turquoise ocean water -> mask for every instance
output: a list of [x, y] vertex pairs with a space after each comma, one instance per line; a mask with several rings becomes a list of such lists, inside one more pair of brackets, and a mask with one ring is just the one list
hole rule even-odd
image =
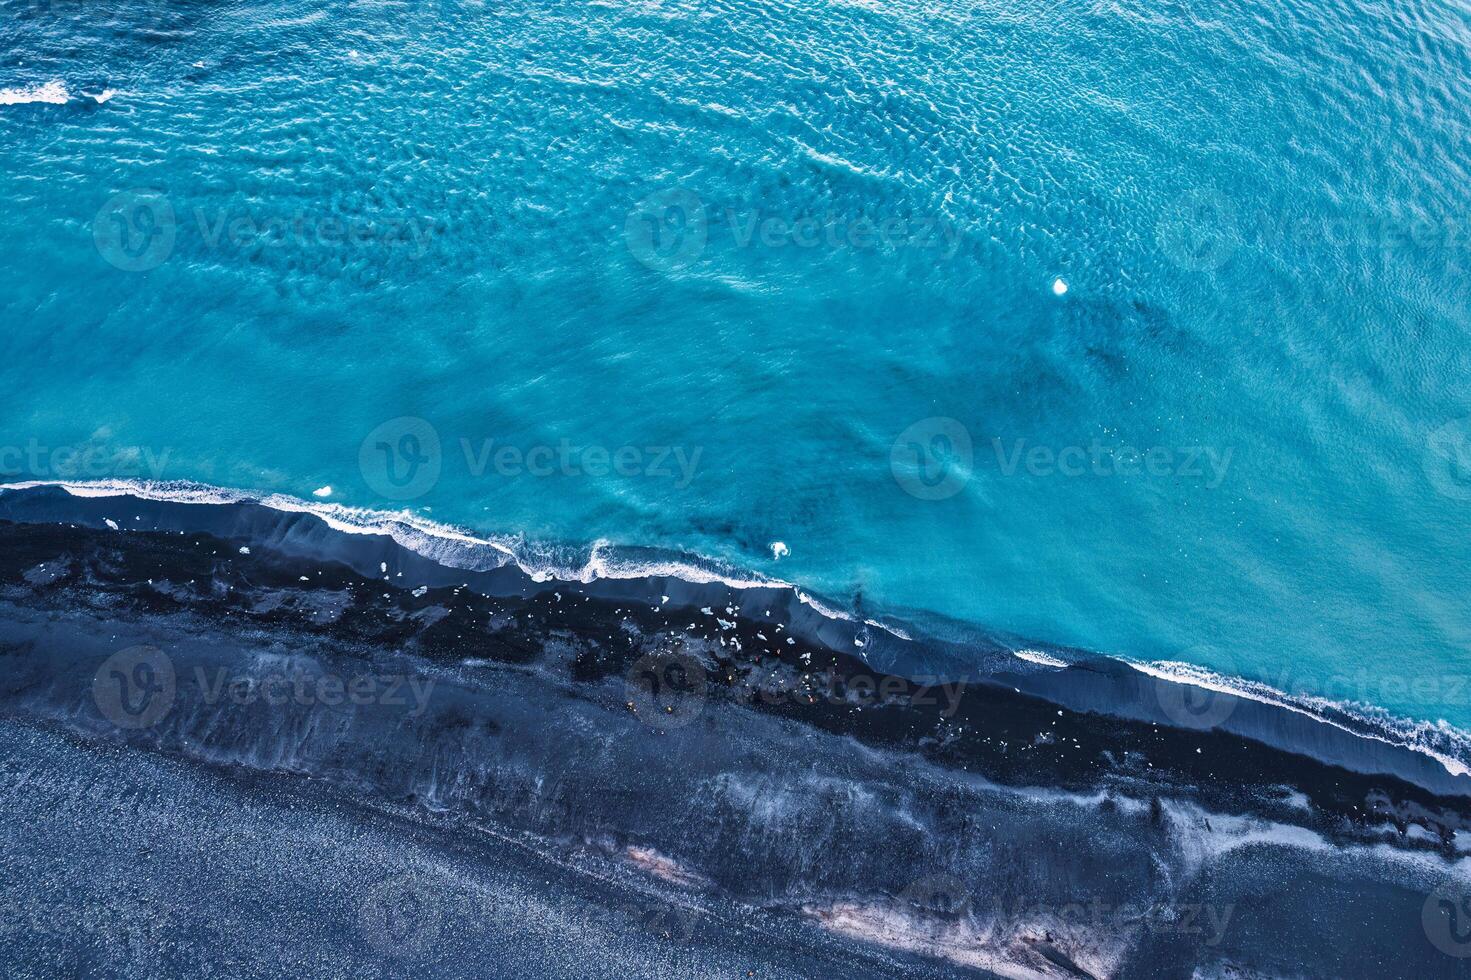
[[0, 468], [7, 479], [160, 478], [413, 512], [481, 534], [506, 536], [557, 566], [582, 566], [595, 542], [685, 553], [803, 584], [834, 602], [923, 621], [959, 621], [1146, 661], [1176, 661], [1422, 721], [1471, 728], [1471, 228], [1471, 12], [1453, 2], [884, 2], [401, 3], [0, 0], [0, 196], [11, 238], [0, 260]]

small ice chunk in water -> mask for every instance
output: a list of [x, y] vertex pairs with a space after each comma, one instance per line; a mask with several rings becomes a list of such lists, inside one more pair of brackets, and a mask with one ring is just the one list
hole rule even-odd
[[334, 489], [329, 485], [313, 490], [313, 495], [319, 498], [324, 498], [330, 496]]
[[770, 548], [773, 554], [773, 558], [778, 560], [790, 554], [788, 546], [783, 541], [775, 541], [770, 544]]
[[239, 553], [242, 555], [251, 555], [251, 549], [246, 546], [241, 546], [239, 549]]
[[1052, 290], [1055, 295], [1060, 297], [1066, 294], [1068, 290], [1068, 284], [1061, 278], [1059, 277], [1054, 279], [1052, 286]]

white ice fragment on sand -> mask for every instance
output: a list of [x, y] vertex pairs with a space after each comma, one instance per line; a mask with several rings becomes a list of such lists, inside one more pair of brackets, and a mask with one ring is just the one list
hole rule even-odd
[[239, 553], [243, 555], [251, 555], [251, 549], [246, 546], [241, 546], [239, 549]]
[[387, 574], [387, 566], [386, 562], [380, 562], [380, 573]]
[[314, 497], [323, 498], [330, 496], [334, 489], [329, 485], [325, 485], [312, 491]]
[[770, 548], [774, 559], [778, 560], [790, 554], [788, 546], [783, 541], [775, 541], [770, 544]]
[[421, 586], [413, 590], [412, 594], [415, 598], [419, 598], [428, 593], [428, 586]]
[[708, 607], [701, 607], [701, 613], [713, 616], [714, 614], [711, 608], [707, 606]]
[[115, 530], [119, 530], [119, 526], [116, 522], [109, 518], [104, 519], [105, 523], [110, 529]]
[[1068, 290], [1068, 284], [1060, 277], [1053, 280], [1052, 287], [1052, 291], [1055, 295], [1060, 297], [1066, 294]]
[[666, 604], [669, 600], [669, 598], [666, 594], [661, 597], [661, 605]]

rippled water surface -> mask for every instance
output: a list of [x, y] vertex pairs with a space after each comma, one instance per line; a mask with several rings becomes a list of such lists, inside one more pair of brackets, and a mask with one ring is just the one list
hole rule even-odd
[[800, 582], [846, 605], [964, 621], [1145, 660], [1177, 660], [1428, 721], [1471, 726], [1471, 558], [1471, 357], [1468, 12], [1456, 3], [1262, 2], [611, 3], [83, 3], [78, 0], [0, 0], [0, 191], [12, 237], [0, 260], [0, 466], [8, 476], [186, 479], [419, 513], [483, 533], [519, 535], [558, 562], [580, 564], [593, 541], [680, 550]]

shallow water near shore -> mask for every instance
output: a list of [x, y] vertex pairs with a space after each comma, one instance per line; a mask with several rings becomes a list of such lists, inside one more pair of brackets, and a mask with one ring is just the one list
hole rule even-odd
[[1068, 4], [812, 5], [269, 4], [95, 5], [4, 0], [0, 53], [0, 195], [24, 243], [0, 258], [0, 345], [8, 394], [0, 408], [4, 479], [173, 479], [419, 515], [582, 569], [599, 540], [794, 581], [848, 612], [975, 627], [1145, 661], [1175, 661], [1409, 719], [1471, 729], [1467, 444], [1470, 299], [1466, 292], [1467, 24], [1450, 6], [1234, 2], [1215, 9]]

